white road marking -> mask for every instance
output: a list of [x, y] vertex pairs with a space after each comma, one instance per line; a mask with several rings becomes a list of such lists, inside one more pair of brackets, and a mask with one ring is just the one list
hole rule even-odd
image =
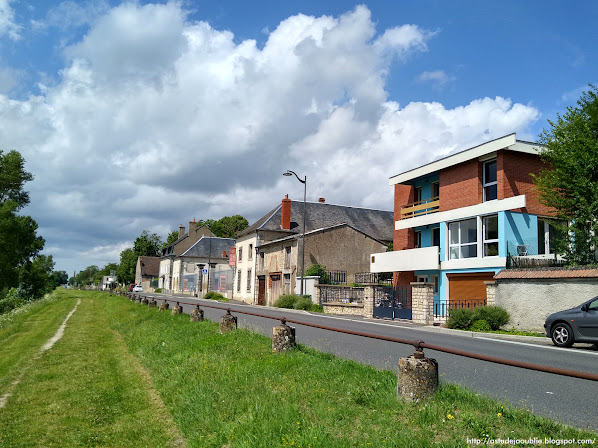
[[565, 351], [565, 352], [573, 354], [583, 354], [595, 356], [598, 356], [598, 351], [574, 350], [576, 349], [558, 347], [549, 345], [540, 345], [526, 342], [514, 341], [510, 341], [501, 339], [489, 338], [480, 336], [478, 339], [481, 339], [517, 345], [531, 346], [544, 349]]

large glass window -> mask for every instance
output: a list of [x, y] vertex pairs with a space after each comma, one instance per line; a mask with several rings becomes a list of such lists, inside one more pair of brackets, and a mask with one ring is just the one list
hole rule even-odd
[[495, 159], [490, 161], [484, 162], [483, 167], [483, 200], [488, 201], [497, 199], [497, 163]]
[[498, 251], [498, 215], [493, 215], [491, 216], [487, 216], [483, 218], [483, 230], [484, 257], [494, 256], [498, 256], [499, 252]]
[[[561, 230], [556, 228], [551, 221], [538, 218], [538, 254], [555, 254], [557, 249], [557, 244], [564, 239], [565, 236]], [[564, 222], [560, 223], [564, 225]]]
[[449, 239], [450, 259], [472, 258], [477, 256], [477, 220], [475, 218], [466, 220], [454, 222], [449, 224]]

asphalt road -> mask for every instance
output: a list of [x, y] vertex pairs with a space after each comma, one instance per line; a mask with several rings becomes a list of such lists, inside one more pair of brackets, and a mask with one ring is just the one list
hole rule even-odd
[[[234, 313], [236, 309], [280, 318], [284, 317], [308, 323], [397, 338], [423, 341], [429, 344], [507, 359], [591, 373], [598, 374], [598, 351], [587, 345], [576, 345], [569, 349], [555, 348], [548, 338], [510, 337], [450, 330], [438, 327], [425, 327], [414, 324], [409, 321], [390, 321], [349, 316], [335, 316], [235, 303], [226, 303], [197, 299], [187, 296], [141, 293], [142, 296], [154, 296], [159, 303], [165, 299], [207, 305], [202, 307], [206, 319], [218, 322], [225, 311], [213, 309], [206, 306], [216, 306], [229, 308], [238, 319], [238, 327], [251, 329], [268, 337], [272, 337], [272, 327], [279, 325], [277, 320]], [[440, 380], [465, 386], [470, 390], [488, 395], [543, 416], [577, 427], [598, 430], [598, 407], [595, 402], [598, 395], [598, 382], [502, 365], [432, 350], [424, 349], [425, 356], [438, 360]], [[289, 324], [296, 328], [296, 341], [301, 344], [382, 369], [396, 371], [399, 358], [412, 354], [414, 350], [412, 346], [329, 331], [297, 324]], [[189, 314], [194, 306], [182, 304], [184, 313]]]

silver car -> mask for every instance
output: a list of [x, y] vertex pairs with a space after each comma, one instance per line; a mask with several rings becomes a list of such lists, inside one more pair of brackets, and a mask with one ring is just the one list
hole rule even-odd
[[554, 345], [561, 347], [570, 347], [573, 343], [578, 342], [593, 343], [598, 344], [598, 296], [576, 307], [566, 310], [551, 314], [547, 317], [544, 325], [546, 336], [552, 338]]

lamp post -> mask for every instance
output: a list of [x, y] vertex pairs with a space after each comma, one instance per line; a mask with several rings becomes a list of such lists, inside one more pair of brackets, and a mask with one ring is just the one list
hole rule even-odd
[[283, 176], [289, 176], [294, 175], [300, 183], [301, 182], [304, 186], [304, 190], [303, 213], [303, 228], [301, 258], [301, 276], [300, 295], [304, 295], [304, 265], [305, 255], [304, 257], [306, 221], [305, 219], [306, 213], [306, 175], [303, 180], [294, 172], [288, 169], [287, 172], [283, 173]]

